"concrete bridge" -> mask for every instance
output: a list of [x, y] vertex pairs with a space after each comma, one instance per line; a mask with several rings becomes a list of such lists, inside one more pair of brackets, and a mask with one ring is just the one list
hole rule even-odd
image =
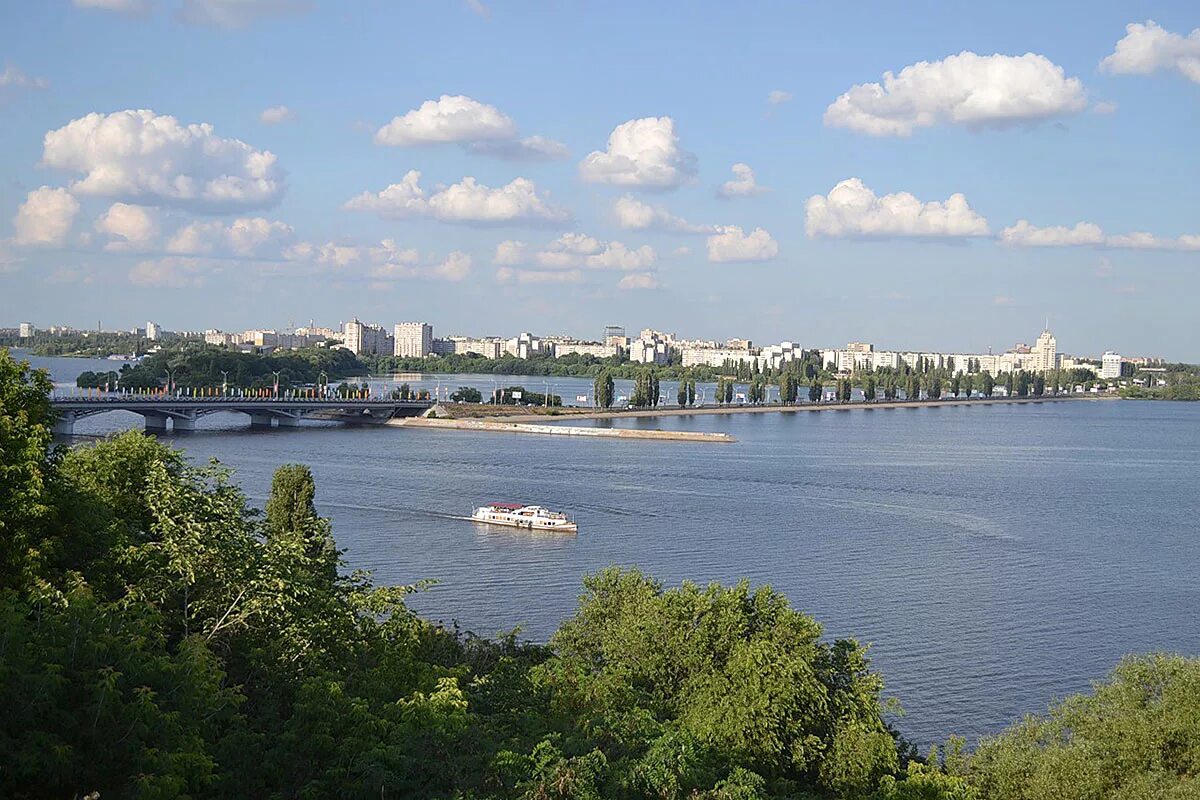
[[111, 411], [129, 411], [143, 415], [147, 432], [165, 432], [170, 421], [172, 431], [194, 431], [198, 418], [217, 412], [237, 412], [249, 416], [251, 428], [269, 428], [274, 423], [282, 427], [296, 427], [303, 418], [340, 421], [352, 424], [379, 424], [395, 417], [419, 416], [434, 405], [432, 400], [393, 400], [378, 398], [321, 398], [130, 396], [108, 395], [95, 397], [52, 397], [50, 403], [58, 415], [54, 430], [56, 434], [72, 435], [76, 420]]

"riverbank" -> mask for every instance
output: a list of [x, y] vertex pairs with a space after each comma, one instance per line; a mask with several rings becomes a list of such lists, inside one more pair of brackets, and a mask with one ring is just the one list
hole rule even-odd
[[737, 440], [725, 433], [626, 429], [583, 427], [482, 419], [452, 419], [437, 417], [410, 417], [390, 420], [385, 424], [396, 427], [413, 427], [439, 429], [462, 430], [602, 438], [678, 441], [717, 443], [731, 443]]
[[507, 423], [547, 422], [553, 420], [584, 420], [757, 413], [783, 413], [918, 408], [1007, 404], [1028, 404], [1071, 401], [1087, 401], [1120, 399], [1114, 396], [1061, 395], [1057, 396], [997, 398], [947, 399], [912, 401], [905, 400], [839, 403], [778, 404], [680, 407], [664, 407], [637, 409], [610, 409], [606, 410], [561, 408], [541, 410], [521, 409], [509, 407], [487, 413], [488, 406], [439, 406], [437, 412], [439, 419], [445, 415], [457, 420], [503, 421]]

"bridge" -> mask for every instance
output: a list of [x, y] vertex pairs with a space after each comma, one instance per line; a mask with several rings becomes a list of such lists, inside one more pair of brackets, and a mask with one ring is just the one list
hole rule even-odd
[[197, 419], [218, 412], [239, 412], [249, 417], [251, 428], [270, 428], [273, 423], [281, 427], [295, 427], [305, 418], [339, 421], [352, 424], [379, 424], [395, 417], [408, 417], [420, 415], [433, 406], [433, 400], [395, 400], [380, 398], [294, 397], [187, 397], [164, 395], [103, 395], [90, 397], [50, 397], [51, 406], [58, 413], [54, 428], [55, 434], [72, 435], [76, 420], [111, 411], [128, 411], [143, 415], [147, 432], [166, 432], [169, 422], [172, 430], [179, 432], [195, 430]]

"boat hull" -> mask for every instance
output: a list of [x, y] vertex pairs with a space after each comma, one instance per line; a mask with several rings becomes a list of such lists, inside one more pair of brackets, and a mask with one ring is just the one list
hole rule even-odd
[[577, 524], [571, 523], [553, 525], [531, 521], [481, 518], [473, 516], [471, 520], [476, 523], [529, 530], [564, 533], [577, 533]]

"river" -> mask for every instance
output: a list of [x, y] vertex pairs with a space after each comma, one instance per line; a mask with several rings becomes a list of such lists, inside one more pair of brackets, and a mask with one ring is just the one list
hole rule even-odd
[[[351, 567], [371, 569], [380, 583], [440, 582], [411, 600], [420, 613], [487, 635], [521, 626], [524, 636], [543, 641], [575, 607], [582, 575], [610, 564], [635, 565], [672, 584], [682, 580], [769, 583], [826, 625], [827, 634], [871, 643], [873, 660], [907, 713], [896, 722], [904, 734], [923, 745], [956, 733], [972, 738], [995, 731], [1104, 676], [1123, 654], [1160, 649], [1196, 654], [1200, 636], [1200, 404], [1136, 401], [1100, 401], [1037, 404], [808, 413], [690, 416], [610, 423], [729, 432], [739, 440], [732, 446], [386, 428], [352, 429], [333, 426], [250, 432], [238, 417], [206, 419], [209, 430], [166, 439], [201, 464], [213, 456], [232, 468], [253, 503], [263, 502], [273, 469], [286, 462], [308, 463], [317, 477], [319, 509], [332, 518], [336, 537]], [[488, 499], [539, 502], [574, 513], [581, 532], [569, 538], [483, 528], [451, 518]], [[65, 385], [84, 369], [112, 368], [113, 362], [34, 358]], [[76, 430], [97, 433], [141, 423], [138, 416], [113, 413], [85, 420]], [[491, 387], [492, 376], [475, 376], [476, 385]], [[570, 392], [571, 379], [548, 379]]]

